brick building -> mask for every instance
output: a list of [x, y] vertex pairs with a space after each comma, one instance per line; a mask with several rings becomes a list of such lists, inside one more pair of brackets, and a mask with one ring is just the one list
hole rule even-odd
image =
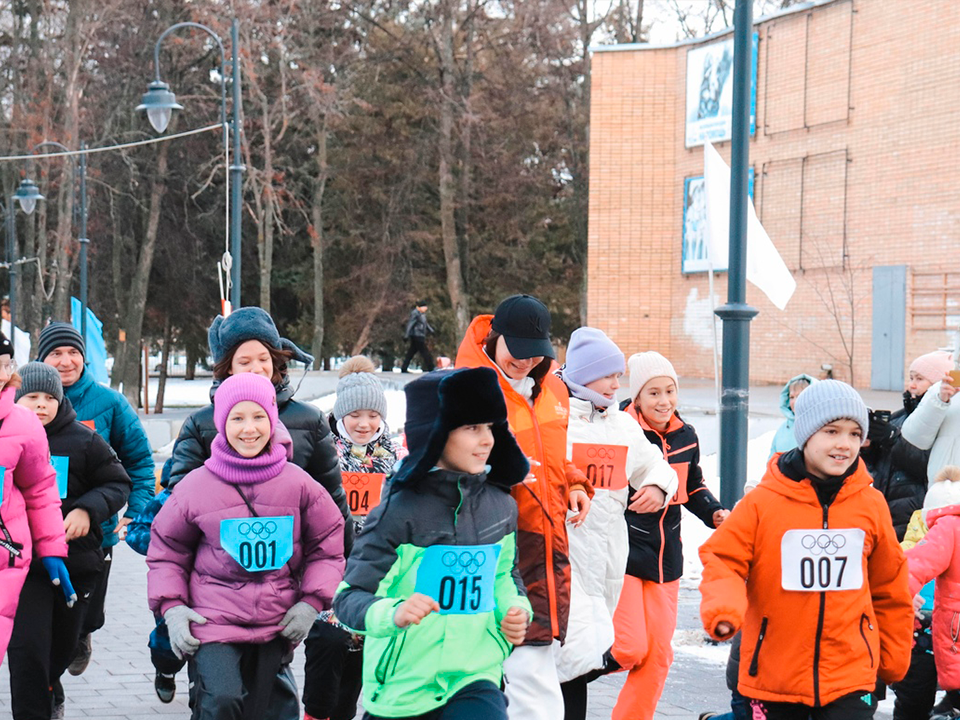
[[[799, 372], [821, 375], [821, 365], [831, 364], [835, 375], [863, 387], [899, 389], [910, 359], [939, 347], [952, 347], [960, 317], [960, 32], [960, 7], [952, 0], [819, 0], [756, 21], [756, 130], [750, 142], [755, 206], [760, 219], [797, 281], [797, 290], [785, 311], [778, 311], [759, 290], [748, 284], [747, 301], [761, 312], [751, 324], [751, 382], [780, 382]], [[627, 353], [656, 348], [672, 359], [681, 375], [713, 377], [713, 337], [707, 272], [682, 272], [698, 266], [684, 257], [685, 209], [693, 218], [689, 188], [703, 172], [703, 147], [689, 138], [698, 95], [702, 113], [709, 116], [723, 100], [710, 98], [708, 73], [718, 85], [724, 81], [718, 46], [733, 39], [729, 33], [666, 47], [638, 45], [595, 47], [592, 69], [588, 292], [589, 323], [607, 330]], [[716, 274], [714, 295], [717, 305], [726, 301], [726, 273]], [[728, 162], [731, 142], [713, 141]], [[700, 75], [686, 79], [693, 60]], [[688, 222], [685, 232], [695, 238], [695, 228]]]

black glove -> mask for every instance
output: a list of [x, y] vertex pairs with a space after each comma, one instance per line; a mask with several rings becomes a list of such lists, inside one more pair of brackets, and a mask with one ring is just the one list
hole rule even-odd
[[896, 437], [899, 431], [897, 427], [887, 421], [873, 417], [870, 419], [867, 437], [871, 443], [877, 445], [883, 445], [892, 442]]

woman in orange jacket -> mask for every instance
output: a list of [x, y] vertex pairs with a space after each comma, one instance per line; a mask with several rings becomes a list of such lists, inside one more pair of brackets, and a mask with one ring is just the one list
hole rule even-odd
[[873, 717], [877, 704], [874, 692], [877, 678], [888, 684], [901, 679], [909, 667], [914, 612], [908, 589], [907, 565], [882, 494], [870, 486], [871, 479], [858, 455], [868, 424], [867, 408], [855, 390], [845, 383], [829, 380], [808, 387], [797, 399], [794, 430], [799, 448], [772, 457], [761, 484], [747, 495], [699, 551], [703, 564], [701, 615], [704, 627], [713, 638], [724, 641], [743, 628], [738, 690], [748, 699], [755, 719], [859, 720]]
[[507, 406], [509, 427], [531, 464], [531, 474], [511, 491], [519, 509], [518, 532], [518, 566], [535, 614], [523, 645], [516, 648], [504, 664], [510, 720], [556, 720], [563, 717], [564, 706], [556, 670], [555, 649], [565, 637], [570, 597], [570, 570], [566, 522], [581, 523], [587, 515], [593, 490], [583, 474], [567, 458], [567, 425], [569, 414], [569, 395], [562, 381], [549, 371], [555, 367], [554, 352], [550, 340], [551, 314], [539, 300], [527, 295], [514, 295], [501, 302], [493, 316], [484, 315], [474, 318], [458, 351], [456, 367], [490, 367], [496, 369]]

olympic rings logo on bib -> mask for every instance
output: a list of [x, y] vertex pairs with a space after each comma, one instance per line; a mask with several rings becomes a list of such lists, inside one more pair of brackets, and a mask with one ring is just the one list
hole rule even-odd
[[785, 532], [781, 541], [781, 585], [784, 590], [806, 592], [828, 592], [860, 589], [863, 585], [863, 572], [862, 561], [865, 539], [865, 531], [858, 528], [845, 529], [798, 529]]
[[440, 607], [440, 614], [473, 614], [492, 611], [495, 605], [494, 590], [497, 563], [500, 551], [500, 545], [486, 545], [462, 546], [439, 545], [428, 547], [423, 554], [417, 575], [415, 591], [429, 596], [437, 601]]
[[220, 524], [220, 541], [222, 549], [245, 570], [249, 572], [261, 572], [279, 569], [292, 557], [294, 521], [293, 516], [277, 516], [273, 517], [223, 519]]
[[384, 473], [342, 472], [343, 484], [351, 514], [358, 516], [368, 515], [371, 510], [378, 505], [381, 499], [383, 485], [385, 478]]
[[571, 460], [575, 466], [583, 472], [595, 489], [619, 490], [627, 487], [626, 465], [627, 447], [620, 445], [609, 445], [586, 443], [572, 443]]

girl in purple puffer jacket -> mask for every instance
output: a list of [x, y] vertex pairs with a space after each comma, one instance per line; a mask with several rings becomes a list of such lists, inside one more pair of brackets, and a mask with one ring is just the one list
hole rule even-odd
[[211, 457], [177, 484], [171, 496], [155, 518], [148, 555], [148, 597], [151, 610], [165, 617], [174, 653], [193, 656], [198, 679], [195, 712], [199, 718], [263, 717], [269, 702], [271, 687], [284, 655], [305, 637], [319, 611], [327, 609], [343, 573], [343, 518], [330, 495], [303, 470], [288, 462], [291, 446], [288, 434], [277, 418], [276, 393], [269, 379], [250, 373], [232, 375], [220, 385], [214, 400], [214, 417], [218, 433], [212, 444]]

